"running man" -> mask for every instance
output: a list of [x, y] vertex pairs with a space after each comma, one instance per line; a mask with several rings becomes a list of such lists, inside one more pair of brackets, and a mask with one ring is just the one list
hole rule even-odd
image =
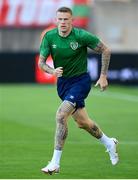
[[[57, 83], [57, 88], [58, 94], [62, 101], [62, 102], [56, 113], [56, 125], [55, 142], [53, 156], [50, 162], [46, 167], [42, 168], [43, 172], [50, 174], [59, 172], [60, 166], [60, 161], [63, 149], [64, 144], [68, 134], [68, 117], [72, 116], [79, 128], [83, 128], [85, 130], [91, 135], [99, 140], [104, 145], [108, 152], [112, 165], [116, 165], [119, 161], [118, 154], [116, 150], [117, 141], [115, 138], [111, 138], [105, 135], [95, 122], [91, 120], [87, 113], [85, 106], [85, 100], [89, 93], [91, 88], [91, 80], [89, 75], [87, 72], [87, 48], [91, 48], [94, 52], [102, 55], [101, 58], [102, 63], [101, 68], [101, 73], [99, 78], [95, 86], [100, 86], [101, 91], [103, 91], [107, 88], [108, 84], [107, 77], [107, 73], [110, 60], [111, 51], [98, 37], [82, 29], [76, 28], [72, 26], [73, 19], [72, 14], [72, 10], [67, 7], [62, 7], [57, 10], [56, 15], [57, 27], [52, 30], [48, 31], [45, 35], [40, 46], [40, 55], [38, 64], [41, 69], [46, 72], [54, 75], [58, 78]], [[53, 58], [54, 68], [53, 68], [46, 64], [47, 57], [51, 54], [52, 58]]]

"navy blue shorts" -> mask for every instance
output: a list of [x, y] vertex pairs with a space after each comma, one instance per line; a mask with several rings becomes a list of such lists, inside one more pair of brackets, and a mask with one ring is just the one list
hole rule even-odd
[[57, 90], [59, 97], [63, 100], [61, 101], [67, 100], [74, 104], [74, 103], [76, 104], [75, 108], [77, 109], [80, 108], [85, 107], [85, 103], [84, 100], [88, 95], [91, 89], [91, 86], [92, 82], [90, 77], [88, 73], [85, 73], [81, 75], [76, 77], [66, 78], [62, 77], [58, 78], [57, 83]]

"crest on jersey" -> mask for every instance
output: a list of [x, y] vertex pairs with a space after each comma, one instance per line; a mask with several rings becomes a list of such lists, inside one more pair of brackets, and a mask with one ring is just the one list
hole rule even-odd
[[78, 42], [72, 42], [71, 41], [70, 46], [73, 50], [76, 50], [78, 47]]

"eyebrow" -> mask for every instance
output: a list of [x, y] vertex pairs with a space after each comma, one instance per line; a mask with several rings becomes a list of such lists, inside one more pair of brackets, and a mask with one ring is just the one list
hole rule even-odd
[[57, 19], [61, 19], [68, 20], [70, 18], [60, 18], [60, 17]]

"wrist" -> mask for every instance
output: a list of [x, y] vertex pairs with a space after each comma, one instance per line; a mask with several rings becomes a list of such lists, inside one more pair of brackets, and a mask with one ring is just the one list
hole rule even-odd
[[100, 76], [101, 77], [107, 78], [107, 74], [101, 73]]
[[54, 75], [55, 75], [55, 69], [52, 68], [51, 70], [51, 74]]

